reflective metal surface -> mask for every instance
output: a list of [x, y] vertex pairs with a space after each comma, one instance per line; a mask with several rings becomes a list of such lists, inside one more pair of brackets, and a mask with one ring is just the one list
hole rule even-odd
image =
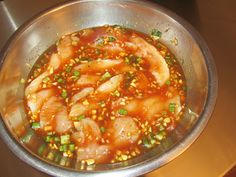
[[[233, 128], [233, 124], [230, 124], [232, 115], [231, 117], [229, 114], [234, 112], [234, 110], [230, 108], [227, 115], [228, 119], [221, 121], [220, 117], [224, 117], [222, 116], [226, 113], [219, 108], [226, 108], [226, 106], [232, 107], [231, 105], [225, 104], [225, 106], [219, 106], [219, 103], [217, 111], [218, 115], [214, 114], [213, 118], [217, 118], [210, 121], [214, 123], [208, 125], [208, 128], [193, 146], [182, 155], [167, 165], [156, 171], [147, 176], [154, 176], [158, 175], [163, 176], [182, 176], [188, 174], [187, 176], [219, 176], [226, 170], [235, 162], [235, 158], [233, 158], [235, 154], [234, 147], [234, 141], [230, 141], [230, 137], [236, 134]], [[215, 38], [216, 32], [223, 31], [223, 29], [229, 32], [234, 28], [224, 28], [219, 26], [217, 20], [211, 23], [214, 27], [219, 27], [219, 30], [214, 31], [210, 30], [209, 21], [214, 19], [215, 15], [212, 13], [208, 13], [210, 5], [205, 7], [203, 3], [198, 3], [198, 8], [200, 4], [201, 9], [199, 17], [197, 16], [193, 22], [200, 30], [210, 42], [210, 46], [214, 46], [213, 51], [217, 54], [217, 58], [220, 59], [223, 53], [220, 47], [217, 49], [217, 42], [213, 42]], [[225, 88], [235, 88], [234, 83], [228, 83], [229, 79], [227, 79], [230, 73], [232, 74], [232, 68], [230, 64], [233, 64], [231, 58], [233, 58], [233, 54], [228, 53], [229, 55], [228, 64], [223, 63], [218, 60], [217, 60], [219, 65], [219, 62], [224, 66], [230, 66], [225, 70], [223, 76], [221, 71], [220, 76], [221, 81], [224, 81]], [[48, 175], [41, 174], [33, 170], [29, 167], [24, 167], [27, 169], [27, 173], [24, 169], [25, 174], [30, 176], [29, 173], [35, 173], [41, 176], [46, 176]], [[226, 99], [229, 97], [224, 97], [228, 94], [221, 91], [224, 89], [221, 89], [220, 99], [222, 103], [227, 103]], [[225, 13], [224, 17], [230, 21], [233, 13]], [[221, 33], [230, 43], [232, 41], [226, 33]], [[228, 127], [224, 131], [218, 132], [219, 128], [226, 126]], [[226, 48], [222, 47], [227, 51], [231, 51], [232, 47], [228, 47]], [[228, 145], [229, 150], [225, 151], [226, 147], [222, 146], [225, 144]], [[216, 3], [215, 8], [219, 7], [220, 3]], [[208, 158], [209, 154], [211, 157], [216, 156], [217, 158]], [[222, 36], [220, 37], [221, 41], [224, 41]], [[223, 67], [219, 69], [223, 72]], [[8, 174], [13, 174], [13, 172], [8, 172]], [[4, 152], [8, 149], [3, 148]], [[9, 158], [7, 159], [15, 159], [13, 157]], [[216, 159], [220, 158], [220, 162]], [[206, 161], [210, 163], [202, 163]], [[19, 165], [17, 169], [20, 171]], [[224, 148], [224, 151], [219, 150]], [[208, 25], [208, 28], [204, 27]], [[186, 170], [186, 165], [188, 167]], [[189, 15], [186, 17], [189, 18]], [[199, 20], [201, 16], [202, 18]], [[195, 162], [199, 162], [196, 164]]]

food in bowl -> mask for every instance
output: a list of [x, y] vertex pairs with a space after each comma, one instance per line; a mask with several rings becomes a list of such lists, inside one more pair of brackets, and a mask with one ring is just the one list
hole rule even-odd
[[[166, 46], [160, 43], [161, 32], [155, 29], [149, 35], [117, 25], [111, 26], [107, 25], [99, 27], [88, 28], [63, 36], [38, 59], [32, 69], [25, 84], [25, 107], [31, 126], [30, 131], [23, 133], [21, 140], [38, 154], [43, 157], [64, 166], [73, 166], [77, 162], [88, 165], [106, 163], [115, 163], [133, 158], [160, 144], [175, 128], [183, 113], [186, 94], [186, 83], [182, 68], [175, 57]], [[32, 132], [37, 134], [43, 143], [35, 146], [30, 145]]]

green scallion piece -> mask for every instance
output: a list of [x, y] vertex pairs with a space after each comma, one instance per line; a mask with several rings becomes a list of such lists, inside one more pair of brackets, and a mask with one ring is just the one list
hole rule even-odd
[[160, 141], [163, 140], [164, 136], [163, 132], [159, 132], [156, 136], [155, 134], [155, 138]]
[[63, 88], [61, 95], [64, 99], [67, 98], [67, 91], [64, 89]]
[[105, 72], [101, 77], [101, 81], [103, 81], [111, 77], [112, 76], [109, 72]]
[[171, 83], [170, 79], [169, 81], [168, 79], [166, 82], [166, 85], [170, 85]]
[[122, 108], [118, 110], [118, 113], [121, 115], [127, 115], [128, 114], [127, 110], [126, 110]]
[[57, 136], [55, 137], [54, 138], [55, 143], [56, 142], [60, 142], [60, 138]]
[[67, 144], [63, 144], [65, 145], [60, 145], [59, 147], [59, 151], [64, 152], [65, 152], [69, 149], [68, 148]]
[[71, 70], [73, 68], [71, 66], [67, 66], [65, 70], [68, 74]]
[[21, 139], [22, 142], [24, 143], [28, 143], [31, 139], [34, 134], [34, 131], [32, 129], [28, 129], [30, 130], [25, 134], [27, 135], [24, 135]]
[[69, 151], [73, 152], [75, 149], [75, 145], [73, 144], [69, 144], [68, 148], [69, 150]]
[[47, 157], [46, 158], [50, 160], [53, 160], [55, 156], [55, 152], [51, 151], [47, 154]]
[[174, 103], [170, 103], [169, 106], [169, 111], [173, 113], [175, 112], [175, 110], [176, 104]]
[[45, 77], [42, 81], [44, 83], [46, 83], [50, 81], [50, 78], [49, 77]]
[[69, 144], [70, 142], [70, 135], [68, 134], [64, 135], [62, 135], [60, 136], [61, 144]]
[[60, 83], [64, 83], [64, 80], [62, 78], [58, 78], [57, 82]]
[[76, 121], [81, 121], [79, 120], [85, 119], [85, 115], [81, 115], [77, 117], [73, 117], [72, 119]]
[[38, 122], [34, 122], [31, 124], [31, 128], [34, 129], [39, 129], [40, 127], [40, 123]]
[[45, 137], [45, 142], [49, 143], [50, 142], [54, 139], [53, 138], [51, 135], [49, 135]]
[[116, 41], [116, 38], [112, 36], [109, 36], [108, 38], [108, 42], [112, 42]]
[[40, 145], [40, 147], [38, 149], [38, 154], [41, 155], [42, 155], [44, 151], [46, 148], [46, 144], [44, 144]]
[[80, 76], [80, 72], [76, 70], [73, 72], [73, 74], [74, 76], [79, 77]]
[[101, 133], [104, 133], [105, 132], [105, 128], [103, 126], [101, 127], [100, 128]]
[[63, 166], [65, 166], [67, 162], [67, 157], [62, 156], [62, 158], [60, 160], [59, 164]]
[[58, 164], [61, 159], [61, 156], [58, 152], [55, 156], [54, 162], [55, 160], [56, 164], [57, 162]]
[[151, 37], [155, 38], [153, 39], [157, 39], [161, 38], [162, 34], [162, 32], [156, 29], [152, 29], [151, 33]]

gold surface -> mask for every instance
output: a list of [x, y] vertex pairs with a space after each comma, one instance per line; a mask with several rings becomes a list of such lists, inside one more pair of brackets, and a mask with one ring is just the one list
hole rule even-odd
[[[205, 39], [214, 57], [217, 66], [219, 83], [219, 92], [216, 106], [212, 116], [206, 128], [199, 138], [181, 155], [166, 165], [159, 169], [144, 176], [147, 177], [219, 177], [236, 164], [236, 109], [235, 105], [236, 93], [236, 79], [233, 77], [236, 76], [236, 13], [235, 9], [236, 5], [236, 0], [229, 0], [225, 1], [219, 0], [171, 0], [157, 1], [170, 8], [178, 14], [186, 19], [196, 27], [200, 33]], [[3, 142], [0, 140], [0, 177], [12, 177], [19, 176], [26, 177], [30, 176], [39, 177], [47, 177], [49, 176], [34, 169], [23, 162], [13, 155]], [[26, 4], [27, 0], [21, 0], [20, 10], [14, 12], [12, 16], [22, 14], [26, 17], [19, 17], [19, 25], [27, 16], [31, 16], [36, 12], [53, 4], [52, 1], [35, 1], [34, 3]], [[11, 0], [5, 0], [12, 9], [16, 8]], [[32, 9], [27, 11], [27, 7]]]

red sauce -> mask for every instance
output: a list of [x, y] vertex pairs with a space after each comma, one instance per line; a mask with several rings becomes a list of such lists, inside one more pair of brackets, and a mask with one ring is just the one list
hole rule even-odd
[[[172, 53], [158, 40], [148, 35], [119, 26], [103, 26], [83, 30], [64, 36], [38, 59], [29, 75], [26, 87], [25, 107], [33, 130], [44, 140], [47, 151], [43, 156], [62, 165], [71, 166], [73, 161], [90, 165], [96, 163], [113, 163], [133, 158], [160, 144], [175, 127], [183, 112], [185, 97], [185, 79], [180, 65]], [[54, 53], [58, 58], [59, 65], [54, 65], [52, 60]], [[141, 48], [134, 42], [136, 40], [142, 41]], [[157, 78], [153, 72], [159, 73]], [[66, 157], [68, 163], [64, 162]], [[163, 69], [165, 65], [169, 67]]]

